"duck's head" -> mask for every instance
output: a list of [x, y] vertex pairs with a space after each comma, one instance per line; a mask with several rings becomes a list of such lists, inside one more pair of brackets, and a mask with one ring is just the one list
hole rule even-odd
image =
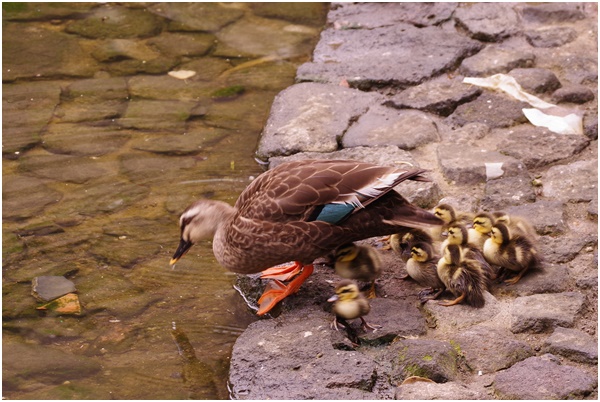
[[474, 217], [473, 222], [473, 229], [474, 229], [483, 234], [489, 234], [491, 231], [494, 223], [494, 219], [491, 214], [485, 213], [480, 213]]
[[455, 210], [451, 205], [447, 204], [441, 204], [437, 206], [436, 206], [434, 210], [434, 215], [444, 221], [446, 224], [451, 222], [456, 219], [456, 214]]
[[348, 262], [352, 261], [358, 256], [359, 250], [356, 245], [352, 243], [348, 243], [341, 246], [336, 249], [335, 253], [335, 257], [336, 261], [341, 262]]
[[170, 262], [170, 265], [174, 265], [177, 261], [185, 255], [193, 245], [201, 241], [213, 238], [219, 226], [227, 217], [231, 212], [233, 208], [227, 204], [223, 202], [211, 200], [199, 200], [192, 204], [184, 211], [180, 217], [179, 223], [181, 236], [179, 245]]
[[447, 234], [448, 232], [448, 244], [461, 245], [465, 243], [468, 237], [468, 233], [466, 227], [463, 225], [453, 225], [448, 228]]
[[495, 243], [502, 244], [508, 242], [510, 239], [510, 233], [508, 228], [505, 224], [501, 223], [496, 223], [492, 228], [490, 236]]
[[328, 302], [334, 302], [339, 300], [341, 302], [354, 300], [358, 298], [360, 294], [360, 291], [355, 281], [350, 280], [345, 280], [340, 282], [336, 287], [334, 295], [328, 299]]
[[416, 243], [411, 249], [411, 258], [418, 262], [424, 262], [428, 260], [433, 254], [433, 250], [431, 245], [427, 243]]

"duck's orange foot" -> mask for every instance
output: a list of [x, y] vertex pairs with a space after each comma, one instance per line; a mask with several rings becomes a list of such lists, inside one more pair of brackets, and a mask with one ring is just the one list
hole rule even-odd
[[261, 277], [263, 279], [273, 279], [281, 281], [285, 281], [289, 280], [300, 273], [300, 272], [303, 267], [301, 263], [294, 261], [295, 262], [287, 263], [283, 264], [272, 267], [262, 272]]
[[[270, 311], [275, 305], [288, 296], [297, 292], [306, 279], [311, 275], [314, 269], [313, 264], [302, 267], [300, 275], [287, 285], [278, 280], [275, 280], [268, 283], [263, 294], [258, 300], [259, 308], [257, 312], [258, 316], [263, 315]], [[294, 263], [301, 267], [303, 266], [299, 263]]]

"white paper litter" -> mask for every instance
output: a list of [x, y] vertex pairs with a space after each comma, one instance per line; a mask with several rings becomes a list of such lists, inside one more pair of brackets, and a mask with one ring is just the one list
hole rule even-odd
[[197, 73], [195, 71], [189, 70], [178, 70], [176, 71], [172, 71], [168, 72], [168, 75], [174, 78], [185, 80], [185, 79], [193, 77]]
[[466, 77], [462, 80], [465, 83], [496, 90], [501, 90], [518, 100], [528, 103], [536, 109], [523, 109], [523, 112], [527, 119], [534, 125], [548, 128], [551, 131], [560, 134], [583, 134], [583, 130], [582, 113], [576, 110], [571, 110], [548, 103], [539, 98], [524, 91], [514, 78], [505, 74], [496, 74], [489, 77], [482, 78], [472, 77]]

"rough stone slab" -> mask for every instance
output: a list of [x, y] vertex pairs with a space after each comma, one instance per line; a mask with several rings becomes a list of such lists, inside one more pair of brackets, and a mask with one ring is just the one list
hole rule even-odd
[[454, 112], [447, 120], [455, 125], [462, 126], [471, 123], [481, 123], [485, 124], [491, 128], [500, 128], [513, 126], [520, 123], [526, 123], [527, 120], [522, 111], [523, 108], [530, 108], [529, 104], [517, 101], [511, 98], [506, 95], [493, 93], [489, 91], [484, 91], [478, 98], [472, 101], [458, 106]]
[[543, 27], [533, 30], [525, 31], [525, 36], [527, 40], [533, 47], [542, 48], [549, 48], [558, 47], [573, 41], [577, 38], [577, 33], [574, 29], [567, 27]]
[[376, 105], [371, 107], [347, 130], [342, 139], [342, 144], [344, 148], [364, 146], [393, 145], [406, 150], [410, 150], [429, 143], [439, 141], [438, 131], [435, 123], [427, 114], [417, 111], [400, 111], [384, 106]]
[[597, 185], [598, 181], [598, 167], [597, 160], [591, 160], [589, 161], [579, 161], [573, 162], [567, 165], [557, 165], [550, 167], [542, 177], [543, 187], [543, 196], [563, 202], [588, 202], [597, 197], [598, 189]]
[[542, 167], [550, 164], [576, 155], [589, 145], [589, 139], [581, 135], [566, 135], [554, 133], [543, 127], [537, 127], [528, 124], [524, 124], [511, 128], [506, 134], [504, 138], [497, 146], [497, 150], [502, 153], [513, 157], [520, 160], [530, 169]]
[[280, 3], [276, 2], [266, 3], [250, 3], [248, 6], [254, 14], [263, 17], [277, 19], [288, 21], [298, 24], [303, 24], [311, 26], [321, 27], [325, 23], [324, 18], [325, 11], [329, 10], [329, 5], [324, 3], [311, 3], [307, 4], [293, 3]]
[[549, 353], [562, 355], [574, 361], [593, 364], [597, 364], [598, 360], [598, 342], [587, 333], [574, 329], [557, 327], [549, 338], [547, 338], [544, 344], [544, 350]]
[[380, 101], [380, 96], [342, 87], [311, 83], [301, 83], [288, 88], [280, 93], [275, 99], [271, 109], [271, 113], [263, 132], [257, 151], [258, 157], [265, 158], [275, 156], [288, 155], [299, 152], [331, 152], [338, 149], [338, 140], [352, 122], [366, 111], [371, 105]]
[[515, 68], [525, 68], [534, 66], [535, 59], [535, 55], [530, 52], [517, 50], [505, 49], [493, 46], [488, 46], [475, 55], [467, 58], [463, 61], [459, 69], [460, 73], [465, 76], [488, 76], [500, 73], [507, 73]]
[[468, 102], [480, 95], [483, 91], [479, 87], [462, 83], [462, 78], [457, 78], [451, 79], [446, 76], [441, 77], [407, 89], [399, 94], [394, 96], [384, 104], [392, 106], [402, 109], [405, 108], [420, 110], [438, 114], [444, 116], [450, 115], [456, 108], [460, 104]]
[[229, 380], [232, 399], [373, 399], [371, 391], [377, 376], [376, 364], [363, 354], [355, 351], [333, 349], [332, 336], [337, 334], [329, 326], [329, 320], [325, 314], [312, 309], [300, 314], [268, 320], [261, 320], [251, 324], [248, 328], [236, 341], [230, 365]]
[[240, 18], [244, 15], [244, 11], [237, 8], [227, 7], [217, 3], [176, 3], [165, 2], [152, 4], [147, 7], [149, 11], [170, 20], [168, 27], [170, 31], [195, 31], [212, 32], [216, 31]]
[[172, 33], [166, 32], [152, 38], [147, 41], [148, 44], [157, 48], [160, 52], [162, 54], [172, 57], [178, 57], [187, 56], [185, 57], [203, 56], [211, 49], [214, 44], [215, 39], [214, 35], [198, 33], [191, 34], [185, 33]]
[[79, 17], [85, 13], [89, 12], [97, 4], [93, 3], [74, 3], [72, 4], [48, 2], [50, 3], [21, 3], [16, 7], [5, 7], [3, 10], [3, 19], [11, 21], [47, 20]]
[[175, 158], [167, 156], [144, 153], [132, 153], [122, 155], [120, 159], [121, 172], [126, 175], [132, 182], [146, 184], [151, 181], [156, 180], [167, 180], [166, 177], [172, 176], [173, 180], [177, 179], [181, 175], [181, 171], [195, 167], [196, 161], [191, 158]]
[[476, 141], [485, 137], [490, 133], [490, 129], [488, 125], [483, 123], [478, 123], [468, 123], [461, 127], [450, 129], [445, 125], [440, 124], [438, 127], [442, 138], [442, 141], [446, 143], [475, 145]]
[[[404, 300], [398, 300], [380, 297], [370, 300], [371, 311], [368, 316], [368, 322], [376, 324], [381, 326], [381, 328], [364, 334], [360, 334], [360, 338], [370, 341], [385, 340], [390, 341], [399, 336], [405, 337], [423, 335], [426, 333], [426, 323], [424, 317], [415, 304]], [[357, 327], [361, 320], [357, 320]]]
[[32, 294], [38, 299], [42, 301], [50, 301], [70, 293], [76, 292], [76, 288], [74, 283], [63, 276], [39, 276], [32, 279]]
[[117, 122], [124, 127], [141, 130], [160, 131], [168, 131], [183, 134], [186, 128], [186, 121], [191, 117], [195, 115], [201, 115], [205, 113], [199, 110], [197, 102], [189, 101], [161, 100], [134, 100], [129, 103], [126, 111], [122, 117]]
[[477, 147], [455, 144], [450, 144], [442, 143], [438, 146], [437, 153], [437, 158], [442, 171], [447, 180], [460, 185], [465, 184], [476, 184], [502, 177], [519, 176], [526, 172], [525, 166], [519, 161], [509, 156], [506, 156], [494, 151], [489, 151]]
[[450, 19], [454, 10], [456, 9], [458, 3], [435, 3], [374, 3], [350, 4], [340, 3], [328, 13], [328, 22], [336, 27], [336, 29], [350, 29], [365, 28], [370, 29], [378, 27], [393, 25], [400, 22], [404, 22], [412, 24], [419, 27], [437, 25]]
[[160, 32], [162, 24], [161, 18], [143, 9], [132, 9], [117, 5], [103, 5], [96, 8], [84, 18], [73, 21], [66, 25], [65, 31], [90, 38], [135, 38], [152, 36]]
[[202, 132], [179, 134], [161, 134], [138, 136], [131, 144], [132, 148], [135, 149], [159, 154], [172, 155], [194, 155], [203, 151], [203, 147], [217, 143], [229, 134], [228, 130], [206, 128]]
[[531, 357], [514, 365], [510, 368], [497, 374], [494, 381], [494, 393], [498, 399], [521, 399], [528, 400], [551, 399], [580, 399], [591, 393], [597, 386], [597, 376], [588, 373], [576, 367], [565, 365], [561, 365], [559, 360], [550, 353], [539, 357]]
[[596, 244], [598, 240], [597, 232], [595, 233], [579, 233], [575, 234], [571, 233], [560, 237], [542, 236], [539, 240], [539, 245], [545, 261], [558, 264], [564, 263], [573, 260], [581, 251], [585, 246], [592, 246]]
[[570, 85], [557, 89], [552, 95], [552, 101], [558, 103], [563, 103], [567, 102], [579, 104], [583, 104], [594, 100], [595, 98], [594, 92], [588, 87], [584, 85]]
[[542, 93], [551, 92], [559, 88], [561, 84], [555, 74], [550, 70], [542, 68], [516, 68], [511, 70], [508, 75], [512, 76], [525, 91], [531, 93]]
[[2, 188], [2, 215], [4, 219], [12, 220], [26, 219], [40, 214], [47, 205], [58, 202], [62, 198], [62, 194], [45, 186], [39, 179], [16, 175], [11, 177], [7, 177], [3, 179]]
[[567, 228], [566, 223], [566, 217], [563, 204], [562, 202], [549, 200], [539, 200], [534, 203], [526, 204], [519, 206], [514, 206], [504, 209], [510, 216], [526, 217], [527, 221], [532, 225], [538, 234], [543, 235], [556, 235], [563, 234]]
[[566, 293], [548, 294], [538, 294], [516, 298], [513, 303], [511, 318], [511, 329], [512, 333], [531, 332], [540, 333], [559, 326], [568, 327], [572, 326], [577, 315], [581, 310], [586, 298], [583, 294], [575, 292], [564, 292]]
[[[495, 319], [502, 312], [502, 305], [493, 295], [486, 291], [484, 292], [485, 304], [483, 308], [475, 308], [465, 304], [460, 304], [448, 307], [439, 305], [436, 300], [429, 300], [424, 306], [425, 311], [431, 316], [439, 329], [443, 331], [450, 330], [460, 330], [481, 323]], [[438, 300], [443, 300], [444, 298], [451, 299], [448, 297], [441, 297]]]
[[109, 162], [105, 162], [85, 157], [67, 155], [45, 154], [43, 155], [26, 155], [22, 157], [21, 167], [25, 173], [38, 177], [52, 179], [61, 182], [65, 182], [81, 184], [93, 179], [99, 178], [107, 174]]
[[99, 156], [113, 152], [121, 148], [129, 139], [132, 133], [127, 130], [124, 130], [117, 126], [89, 126], [81, 124], [76, 124], [64, 123], [62, 124], [50, 124], [42, 136], [44, 148], [51, 153], [81, 156]]
[[536, 199], [535, 191], [531, 183], [531, 178], [527, 172], [523, 172], [516, 176], [503, 177], [496, 179], [486, 181], [484, 197], [481, 200], [481, 208], [488, 210], [495, 210], [504, 209], [510, 206], [515, 206], [534, 202]]
[[436, 382], [444, 382], [456, 379], [459, 372], [460, 362], [458, 352], [452, 344], [448, 342], [428, 339], [403, 339], [395, 342], [386, 349], [386, 354], [392, 357], [392, 365], [390, 374], [392, 382], [400, 383], [410, 376], [418, 376], [431, 379]]
[[562, 3], [530, 4], [524, 4], [519, 6], [520, 12], [524, 20], [528, 22], [543, 23], [545, 24], [571, 22], [580, 20], [585, 18], [585, 14], [582, 7], [582, 3], [572, 2], [574, 3], [564, 2]]
[[441, 384], [433, 382], [418, 381], [413, 383], [400, 385], [396, 390], [395, 399], [400, 400], [482, 400], [489, 399], [489, 396], [473, 389], [462, 383], [452, 381]]
[[519, 21], [516, 13], [513, 9], [514, 5], [510, 4], [492, 3], [471, 3], [469, 4], [463, 4], [457, 8], [454, 14], [454, 19], [467, 30], [472, 38], [479, 40], [493, 42], [499, 41], [518, 32], [519, 27], [518, 25]]
[[569, 271], [565, 265], [557, 264], [552, 264], [548, 262], [543, 264], [542, 268], [531, 270], [525, 274], [516, 286], [506, 285], [506, 291], [513, 291], [519, 296], [526, 296], [543, 293], [561, 293], [569, 290], [569, 282], [570, 278]]
[[[514, 335], [508, 330], [503, 328], [494, 328], [481, 325], [477, 325], [459, 333], [452, 338], [455, 345], [463, 354], [466, 359], [469, 366], [474, 372], [492, 373], [507, 368], [520, 361], [534, 355], [534, 350], [526, 343], [516, 339]], [[492, 340], [498, 340], [495, 342], [489, 342]]]
[[[328, 82], [336, 85], [345, 79], [351, 86], [363, 89], [392, 85], [400, 88], [421, 83], [426, 79], [452, 69], [464, 58], [479, 50], [481, 46], [478, 42], [466, 38], [452, 29], [440, 29], [436, 27], [417, 28], [412, 25], [400, 23], [391, 26], [368, 30], [358, 29], [342, 30], [328, 29], [322, 32], [321, 38], [314, 52], [313, 61], [300, 66], [297, 73], [297, 81], [307, 81]], [[384, 58], [385, 62], [373, 62]]]
[[[210, 93], [218, 89], [214, 83], [205, 82], [195, 76], [185, 80], [177, 79], [166, 74], [157, 76], [145, 75], [140, 75], [129, 78], [127, 82], [130, 94], [133, 98], [142, 98], [145, 100], [160, 100], [195, 101], [208, 102], [210, 97]], [[225, 66], [220, 66], [215, 71], [216, 75], [225, 70]], [[206, 67], [206, 62], [197, 69], [190, 69], [193, 71], [202, 71], [201, 68]]]

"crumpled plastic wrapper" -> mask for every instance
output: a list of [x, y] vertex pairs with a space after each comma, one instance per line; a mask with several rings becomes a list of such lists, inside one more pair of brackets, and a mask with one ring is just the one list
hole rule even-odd
[[524, 91], [514, 78], [508, 75], [502, 74], [496, 74], [486, 78], [466, 77], [463, 80], [464, 83], [470, 84], [486, 88], [503, 91], [518, 100], [529, 103], [534, 108], [530, 109], [523, 109], [523, 112], [526, 117], [533, 125], [547, 128], [554, 133], [563, 134], [583, 134], [583, 122], [582, 113], [576, 110], [572, 110], [554, 105], [544, 101]]

